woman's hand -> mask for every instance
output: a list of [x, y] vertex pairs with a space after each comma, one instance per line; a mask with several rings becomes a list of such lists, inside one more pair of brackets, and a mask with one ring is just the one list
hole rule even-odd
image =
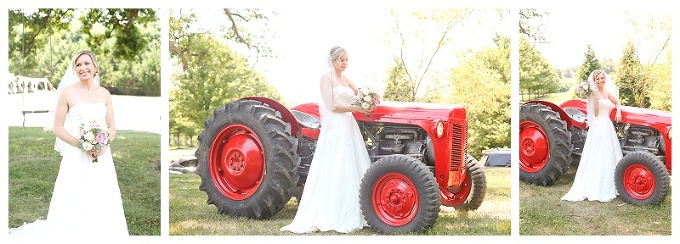
[[104, 146], [100, 149], [102, 150], [92, 149], [88, 151], [87, 152], [90, 157], [92, 157], [92, 159], [95, 159], [102, 155], [106, 152], [107, 148], [107, 146]]
[[621, 110], [619, 109], [616, 110], [616, 114], [615, 116], [616, 122], [621, 122], [622, 119]]
[[366, 109], [365, 109], [362, 107], [358, 105], [354, 104], [352, 105], [351, 106], [355, 107], [355, 108], [354, 112], [355, 111], [366, 113], [370, 113], [374, 108], [370, 108], [370, 107]]

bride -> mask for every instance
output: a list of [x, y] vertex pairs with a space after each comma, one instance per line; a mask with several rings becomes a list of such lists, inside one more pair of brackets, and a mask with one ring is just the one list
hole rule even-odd
[[355, 85], [346, 77], [342, 73], [348, 65], [348, 55], [344, 48], [335, 46], [331, 49], [327, 60], [331, 70], [321, 77], [320, 86], [322, 101], [319, 105], [319, 110], [321, 118], [321, 130], [306, 182], [296, 215], [291, 224], [283, 227], [280, 231], [288, 231], [296, 233], [304, 233], [333, 230], [342, 233], [346, 233], [362, 229], [367, 224], [361, 212], [359, 201], [359, 189], [361, 180], [370, 163], [370, 159], [357, 123], [352, 114], [353, 110], [368, 113], [371, 109], [366, 110], [352, 104], [358, 91]]
[[57, 138], [54, 149], [60, 152], [62, 159], [51, 199], [47, 218], [9, 230], [9, 235], [52, 236], [128, 236], [128, 231], [119, 188], [110, 148], [84, 150], [79, 141], [79, 126], [94, 121], [107, 124], [109, 131], [109, 141], [113, 141], [116, 132], [110, 93], [99, 85], [99, 71], [95, 56], [91, 51], [79, 51], [73, 58], [60, 83], [55, 95], [57, 99], [53, 125], [53, 132]]
[[575, 201], [581, 201], [585, 199], [593, 201], [607, 202], [615, 198], [618, 194], [615, 187], [614, 177], [616, 164], [620, 161], [623, 155], [613, 124], [609, 116], [611, 109], [616, 108], [615, 118], [617, 122], [621, 120], [621, 107], [618, 95], [618, 89], [611, 78], [602, 70], [595, 70], [590, 75], [588, 80], [591, 90], [587, 100], [588, 110], [588, 130], [579, 165], [571, 188], [567, 194], [563, 196], [560, 200]]

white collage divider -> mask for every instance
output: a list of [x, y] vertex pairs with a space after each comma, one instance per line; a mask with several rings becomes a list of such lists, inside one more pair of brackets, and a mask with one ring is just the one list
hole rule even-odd
[[[168, 88], [170, 84], [170, 57], [168, 45], [168, 8], [197, 8], [269, 6], [306, 6], [303, 4], [322, 4], [330, 7], [336, 4], [351, 5], [360, 7], [369, 1], [350, 0], [342, 1], [322, 1], [278, 0], [257, 0], [249, 1], [229, 0], [225, 1], [201, 0], [188, 1], [178, 0], [154, 1], [125, 0], [84, 2], [72, 0], [51, 1], [31, 0], [4, 1], [0, 10], [0, 78], [8, 73], [7, 33], [8, 19], [8, 9], [17, 8], [51, 8], [55, 7], [102, 8], [160, 8], [159, 14], [162, 24], [161, 29], [161, 98], [132, 98], [125, 96], [115, 96], [116, 119], [119, 129], [129, 128], [135, 130], [149, 131], [161, 134], [161, 161], [168, 162]], [[519, 236], [519, 168], [514, 166], [511, 170], [511, 236], [319, 236], [169, 236], [169, 200], [167, 164], [161, 162], [161, 236], [141, 237], [130, 237], [125, 243], [177, 243], [222, 241], [226, 242], [301, 243], [316, 243], [330, 240], [346, 242], [367, 243], [393, 242], [400, 243], [443, 242], [494, 242], [513, 243], [564, 242], [645, 243], [680, 243], [680, 224], [676, 223], [680, 212], [676, 204], [672, 206], [673, 219], [671, 236]], [[538, 0], [476, 0], [447, 1], [409, 0], [377, 0], [374, 4], [402, 5], [407, 7], [434, 6], [473, 7], [501, 7], [511, 9], [514, 21], [518, 21], [517, 14], [519, 8], [567, 7], [583, 9], [583, 15], [573, 18], [585, 18], [589, 15], [595, 15], [610, 8], [661, 6], [676, 6], [675, 0], [653, 0], [639, 1], [629, 0], [617, 1], [565, 0], [550, 1]], [[0, 164], [0, 228], [7, 229], [8, 219], [7, 213], [8, 205], [7, 193], [8, 175], [8, 126], [19, 126], [24, 121], [17, 104], [20, 98], [0, 91]], [[512, 141], [511, 148], [519, 148], [518, 140], [519, 82], [519, 34], [513, 31], [511, 50], [511, 104], [512, 114], [511, 125]], [[147, 106], [144, 110], [150, 113], [131, 115], [126, 115], [140, 120], [126, 120], [125, 108]], [[40, 113], [26, 115], [28, 126], [37, 126], [46, 118]], [[673, 27], [680, 27], [680, 8], [673, 8]], [[680, 72], [679, 52], [675, 50], [671, 59], [677, 60], [673, 66], [673, 72]], [[673, 75], [673, 94], [680, 86], [680, 75]], [[8, 243], [6, 232], [0, 232], [0, 243]], [[673, 28], [673, 43], [677, 43], [679, 29]], [[513, 152], [513, 162], [519, 162], [519, 155]], [[680, 107], [678, 99], [674, 99], [673, 104], [676, 109]], [[680, 197], [676, 193], [672, 200], [677, 202]], [[677, 49], [678, 44], [673, 44], [671, 50]], [[678, 117], [675, 111], [672, 117]], [[675, 145], [672, 151], [678, 151]], [[673, 180], [679, 176], [672, 176]]]

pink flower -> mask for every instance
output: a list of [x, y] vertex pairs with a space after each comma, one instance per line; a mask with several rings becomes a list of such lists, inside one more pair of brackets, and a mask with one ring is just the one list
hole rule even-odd
[[108, 134], [106, 133], [99, 133], [96, 137], [96, 141], [101, 144], [108, 144]]

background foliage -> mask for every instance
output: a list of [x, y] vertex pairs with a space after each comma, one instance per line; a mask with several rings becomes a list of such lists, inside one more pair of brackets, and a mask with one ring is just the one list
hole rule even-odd
[[96, 55], [100, 66], [101, 84], [113, 94], [151, 96], [160, 96], [160, 24], [155, 10], [151, 9], [38, 9], [34, 11], [22, 9], [10, 9], [8, 34], [9, 38], [9, 72], [18, 75], [30, 77], [45, 77], [56, 87], [64, 73], [73, 54], [82, 49], [92, 50]]
[[[466, 108], [468, 123], [468, 152], [477, 159], [481, 159], [483, 150], [493, 148], [506, 148], [510, 146], [510, 38], [498, 34], [489, 36], [494, 46], [473, 50], [469, 49], [463, 50], [456, 45], [458, 40], [466, 37], [454, 35], [467, 24], [478, 24], [481, 19], [493, 16], [503, 20], [506, 12], [502, 10], [441, 9], [443, 10], [433, 10], [392, 12], [394, 25], [392, 31], [387, 34], [391, 37], [393, 64], [387, 71], [386, 87], [383, 96], [383, 100], [410, 102], [425, 102], [461, 105]], [[456, 50], [456, 62], [452, 62], [451, 58], [446, 56], [452, 50]], [[419, 25], [410, 26], [399, 24], [415, 20]], [[432, 26], [426, 34], [422, 25]], [[423, 46], [416, 51], [410, 50], [416, 46]]]
[[[239, 28], [241, 34], [234, 34], [234, 28], [222, 33], [201, 32], [192, 32], [192, 25], [196, 22], [197, 16], [189, 11], [170, 16], [170, 47], [171, 55], [179, 68], [173, 74], [172, 79], [173, 85], [169, 93], [169, 102], [170, 110], [169, 125], [171, 137], [171, 146], [179, 147], [186, 146], [192, 147], [196, 137], [203, 129], [203, 124], [217, 108], [245, 96], [261, 96], [271, 98], [285, 104], [284, 100], [277, 90], [266, 81], [260, 72], [250, 66], [248, 59], [234, 50], [244, 45], [248, 48], [252, 47], [257, 55], [265, 55], [269, 53], [267, 46], [258, 42], [256, 38], [245, 38], [247, 31]], [[252, 18], [233, 18], [235, 25], [240, 26], [243, 22], [254, 21], [267, 21], [267, 16], [255, 10], [224, 10], [231, 14], [246, 12], [250, 14]]]
[[[521, 9], [520, 14], [520, 83], [521, 101], [537, 98], [542, 99], [552, 93], [563, 92], [576, 86], [578, 80], [586, 80], [591, 72], [596, 69], [603, 69], [613, 78], [619, 88], [620, 98], [623, 105], [671, 111], [671, 80], [672, 52], [670, 48], [671, 38], [671, 19], [669, 14], [648, 13], [643, 11], [627, 11], [628, 22], [632, 28], [628, 42], [621, 50], [622, 56], [618, 61], [610, 58], [598, 59], [597, 52], [589, 44], [584, 51], [584, 60], [580, 66], [557, 68], [546, 60], [534, 45], [549, 44], [542, 35], [545, 25], [541, 24], [550, 12], [542, 12], [535, 9]], [[576, 98], [572, 91], [571, 98]]]

